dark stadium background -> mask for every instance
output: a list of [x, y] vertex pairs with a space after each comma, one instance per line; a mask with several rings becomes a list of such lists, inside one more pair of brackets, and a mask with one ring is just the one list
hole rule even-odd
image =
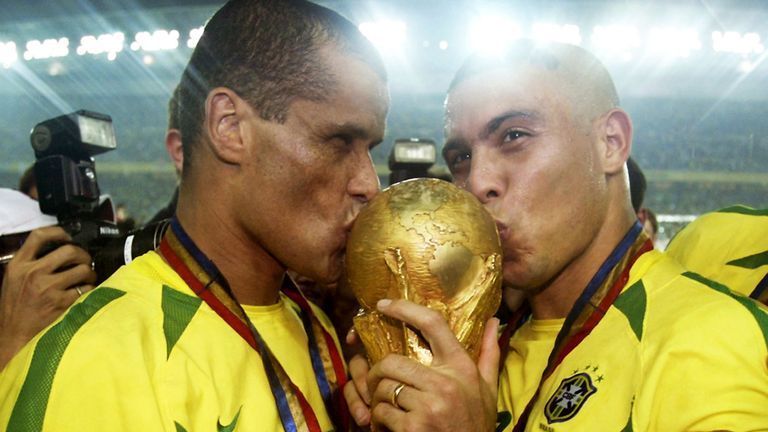
[[[472, 16], [491, 16], [517, 23], [522, 34], [530, 35], [536, 22], [578, 25], [584, 47], [594, 50], [614, 75], [624, 106], [633, 117], [635, 128], [634, 155], [649, 179], [646, 205], [661, 215], [662, 241], [694, 215], [736, 203], [768, 208], [768, 73], [767, 50], [757, 48], [768, 43], [768, 1], [589, 1], [585, 0], [537, 1], [335, 1], [319, 1], [359, 23], [398, 19], [407, 28], [399, 46], [382, 50], [389, 69], [392, 101], [385, 142], [373, 154], [383, 182], [387, 179], [386, 159], [394, 139], [408, 137], [432, 138], [442, 146], [442, 101], [451, 75], [471, 49]], [[192, 50], [187, 45], [190, 30], [200, 27], [221, 2], [203, 1], [29, 0], [22, 2], [0, 2], [0, 43], [14, 42], [19, 56], [15, 62], [0, 59], [0, 187], [15, 187], [21, 172], [35, 160], [29, 144], [29, 131], [37, 122], [82, 108], [112, 115], [118, 139], [118, 150], [96, 157], [101, 188], [142, 222], [166, 203], [174, 187], [175, 178], [163, 145], [168, 99]], [[125, 48], [110, 61], [105, 54], [77, 54], [82, 36], [119, 32], [125, 34]], [[178, 31], [179, 48], [160, 51], [131, 50], [130, 45], [138, 32], [153, 32], [159, 29]], [[649, 38], [654, 28], [673, 29], [668, 41], [653, 40], [656, 51], [685, 44], [675, 39], [675, 31], [695, 30], [702, 45], [683, 56], [655, 53]], [[69, 39], [68, 56], [28, 61], [22, 57], [29, 40]], [[595, 26], [631, 26], [637, 30], [637, 40], [620, 35], [609, 41], [622, 48], [600, 51], [591, 36]], [[757, 34], [761, 40], [754, 47], [735, 45], [727, 52], [714, 50], [713, 31]]]

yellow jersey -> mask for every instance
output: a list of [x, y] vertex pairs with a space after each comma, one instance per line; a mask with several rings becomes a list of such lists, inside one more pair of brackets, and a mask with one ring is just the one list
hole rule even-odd
[[[0, 429], [12, 431], [40, 430], [47, 431], [284, 431], [260, 356], [186, 285], [158, 254], [150, 252], [122, 268], [95, 290], [83, 296], [60, 320], [38, 335], [17, 354], [0, 375]], [[289, 376], [305, 396], [316, 414], [322, 430], [331, 431], [333, 426], [323, 401], [312, 367], [306, 334], [296, 304], [281, 293], [279, 303], [268, 306], [243, 306], [246, 313]], [[338, 341], [329, 320], [319, 309], [312, 305], [313, 310], [324, 328]]]
[[[657, 251], [643, 254], [632, 267], [628, 282], [622, 292], [596, 327], [562, 362], [544, 382], [525, 429], [529, 431], [617, 431], [768, 430], [768, 312], [756, 303], [694, 273], [687, 272], [674, 260]], [[510, 431], [535, 393], [555, 340], [564, 320], [529, 320], [513, 334], [500, 378], [498, 405], [498, 431]]]
[[681, 263], [683, 267], [724, 284], [734, 291], [768, 304], [768, 209], [757, 210], [742, 206], [733, 206], [702, 215], [682, 229], [671, 241], [667, 247], [666, 252]]

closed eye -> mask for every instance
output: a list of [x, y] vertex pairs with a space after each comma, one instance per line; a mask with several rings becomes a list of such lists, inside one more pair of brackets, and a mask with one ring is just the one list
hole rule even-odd
[[343, 134], [338, 134], [334, 135], [331, 139], [338, 142], [342, 143], [345, 145], [349, 145], [353, 143], [354, 141], [354, 137], [349, 134], [345, 134], [341, 133]]

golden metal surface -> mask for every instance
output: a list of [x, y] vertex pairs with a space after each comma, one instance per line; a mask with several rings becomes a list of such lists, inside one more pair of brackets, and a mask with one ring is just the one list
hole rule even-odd
[[497, 311], [501, 298], [501, 246], [496, 226], [492, 218], [474, 196], [445, 181], [433, 179], [415, 179], [396, 184], [384, 190], [366, 206], [359, 216], [352, 230], [347, 246], [346, 261], [348, 281], [362, 308], [354, 320], [355, 328], [365, 346], [370, 360], [375, 364], [389, 353], [403, 354], [428, 365], [432, 363], [432, 354], [427, 343], [417, 330], [397, 320], [386, 317], [375, 310], [379, 299], [407, 299], [441, 313], [461, 343], [473, 358], [477, 358], [485, 322]]

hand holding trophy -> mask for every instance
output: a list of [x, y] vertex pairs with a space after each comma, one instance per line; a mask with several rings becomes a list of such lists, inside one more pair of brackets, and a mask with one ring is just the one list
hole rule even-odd
[[390, 353], [405, 355], [427, 365], [432, 364], [432, 354], [427, 343], [418, 331], [399, 321], [381, 314], [375, 308], [379, 299], [406, 299], [439, 312], [446, 320], [463, 347], [476, 361], [485, 324], [498, 308], [501, 297], [501, 246], [496, 226], [492, 218], [475, 197], [445, 181], [433, 179], [415, 179], [396, 184], [382, 191], [359, 215], [348, 241], [346, 260], [348, 282], [362, 307], [354, 321], [355, 328], [366, 349], [370, 361], [374, 364]]

